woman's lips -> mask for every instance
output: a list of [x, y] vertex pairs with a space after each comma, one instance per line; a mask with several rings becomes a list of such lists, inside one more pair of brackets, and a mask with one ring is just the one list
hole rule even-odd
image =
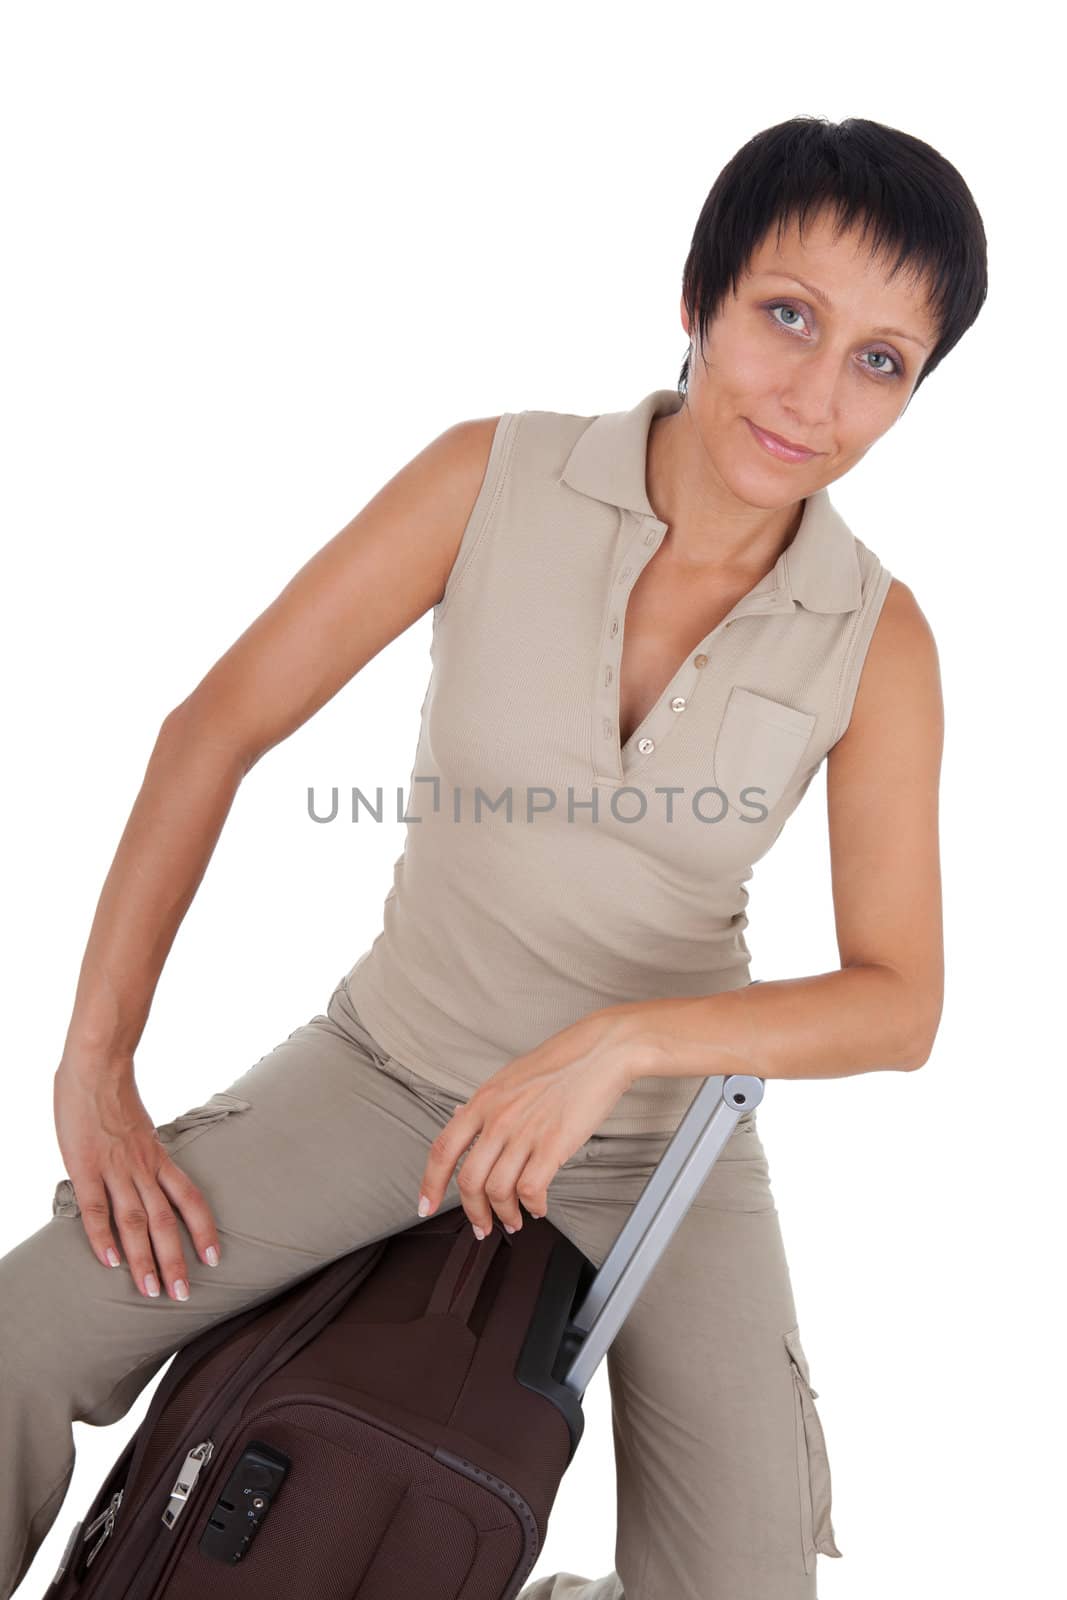
[[767, 452], [779, 459], [791, 462], [800, 462], [809, 460], [820, 452], [802, 448], [798, 448], [788, 445], [777, 436], [762, 430], [749, 419], [745, 419], [754, 436]]

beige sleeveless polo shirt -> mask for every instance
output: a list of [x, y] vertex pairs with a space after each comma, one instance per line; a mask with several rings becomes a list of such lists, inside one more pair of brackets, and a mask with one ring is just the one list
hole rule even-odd
[[[800, 801], [827, 752], [848, 726], [865, 654], [892, 576], [847, 527], [822, 489], [806, 499], [799, 531], [773, 567], [686, 658], [651, 710], [620, 749], [617, 682], [627, 597], [667, 531], [646, 498], [646, 450], [651, 420], [683, 404], [676, 390], [658, 388], [629, 410], [591, 417], [533, 410], [500, 417], [482, 485], [441, 600], [434, 610], [429, 679], [405, 814], [411, 821], [384, 905], [382, 931], [346, 976], [350, 997], [364, 1023], [390, 1056], [465, 1099], [499, 1068], [592, 1010], [624, 1002], [721, 992], [750, 982], [745, 883]], [[598, 1133], [673, 1131], [704, 1079], [644, 1077], [622, 1096]]]

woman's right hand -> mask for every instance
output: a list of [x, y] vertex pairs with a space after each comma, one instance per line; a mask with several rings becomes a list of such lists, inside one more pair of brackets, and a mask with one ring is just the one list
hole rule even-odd
[[167, 1153], [136, 1088], [132, 1059], [89, 1064], [65, 1057], [54, 1075], [54, 1108], [56, 1132], [65, 1168], [73, 1187], [89, 1243], [102, 1265], [119, 1266], [109, 1206], [134, 1280], [143, 1295], [158, 1294], [160, 1281], [173, 1299], [188, 1299], [188, 1278], [180, 1232], [172, 1203], [182, 1215], [197, 1252], [208, 1265], [217, 1265], [219, 1248], [215, 1220], [202, 1192]]

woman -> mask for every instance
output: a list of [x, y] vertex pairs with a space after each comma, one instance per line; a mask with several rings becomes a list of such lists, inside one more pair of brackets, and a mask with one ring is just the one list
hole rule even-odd
[[[50, 1220], [0, 1261], [5, 1312], [0, 1437], [9, 1462], [0, 1499], [0, 1598], [13, 1592], [61, 1507], [74, 1463], [71, 1421], [115, 1421], [175, 1350], [204, 1329], [365, 1242], [410, 1227], [422, 1213], [461, 1203], [478, 1233], [545, 1215], [599, 1266], [703, 1077], [739, 1072], [774, 1080], [918, 1068], [929, 1056], [943, 1004], [937, 809], [942, 720], [935, 642], [914, 597], [839, 518], [826, 492], [895, 423], [924, 379], [975, 320], [986, 294], [984, 230], [961, 176], [926, 144], [872, 122], [797, 118], [754, 137], [721, 173], [701, 212], [686, 265], [680, 318], [691, 343], [678, 386], [596, 418], [534, 410], [458, 424], [430, 444], [309, 562], [164, 723], [92, 926], [54, 1092], [64, 1167]], [[829, 1475], [763, 1151], [752, 1112], [743, 1118], [608, 1353], [618, 1484], [616, 1571], [596, 1582], [565, 1573], [529, 1584], [525, 1600], [638, 1600], [644, 1595], [812, 1600], [817, 1552], [836, 1557]], [[133, 1059], [161, 968], [244, 774], [432, 605], [434, 670], [422, 710], [407, 842], [384, 906], [383, 930], [316, 1016], [210, 1101], [156, 1129], [135, 1088]], [[756, 984], [749, 977], [744, 885], [825, 759], [840, 971]]]

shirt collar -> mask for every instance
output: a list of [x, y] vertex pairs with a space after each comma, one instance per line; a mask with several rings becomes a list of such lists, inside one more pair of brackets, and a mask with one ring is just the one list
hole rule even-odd
[[[808, 610], [830, 613], [853, 611], [861, 602], [861, 574], [854, 536], [833, 505], [824, 486], [806, 497], [799, 530], [754, 592], [776, 596], [782, 608], [793, 609], [796, 600]], [[648, 436], [653, 418], [679, 410], [683, 401], [676, 389], [656, 389], [629, 410], [597, 415], [574, 444], [562, 469], [561, 481], [579, 492], [658, 523], [645, 487]]]

